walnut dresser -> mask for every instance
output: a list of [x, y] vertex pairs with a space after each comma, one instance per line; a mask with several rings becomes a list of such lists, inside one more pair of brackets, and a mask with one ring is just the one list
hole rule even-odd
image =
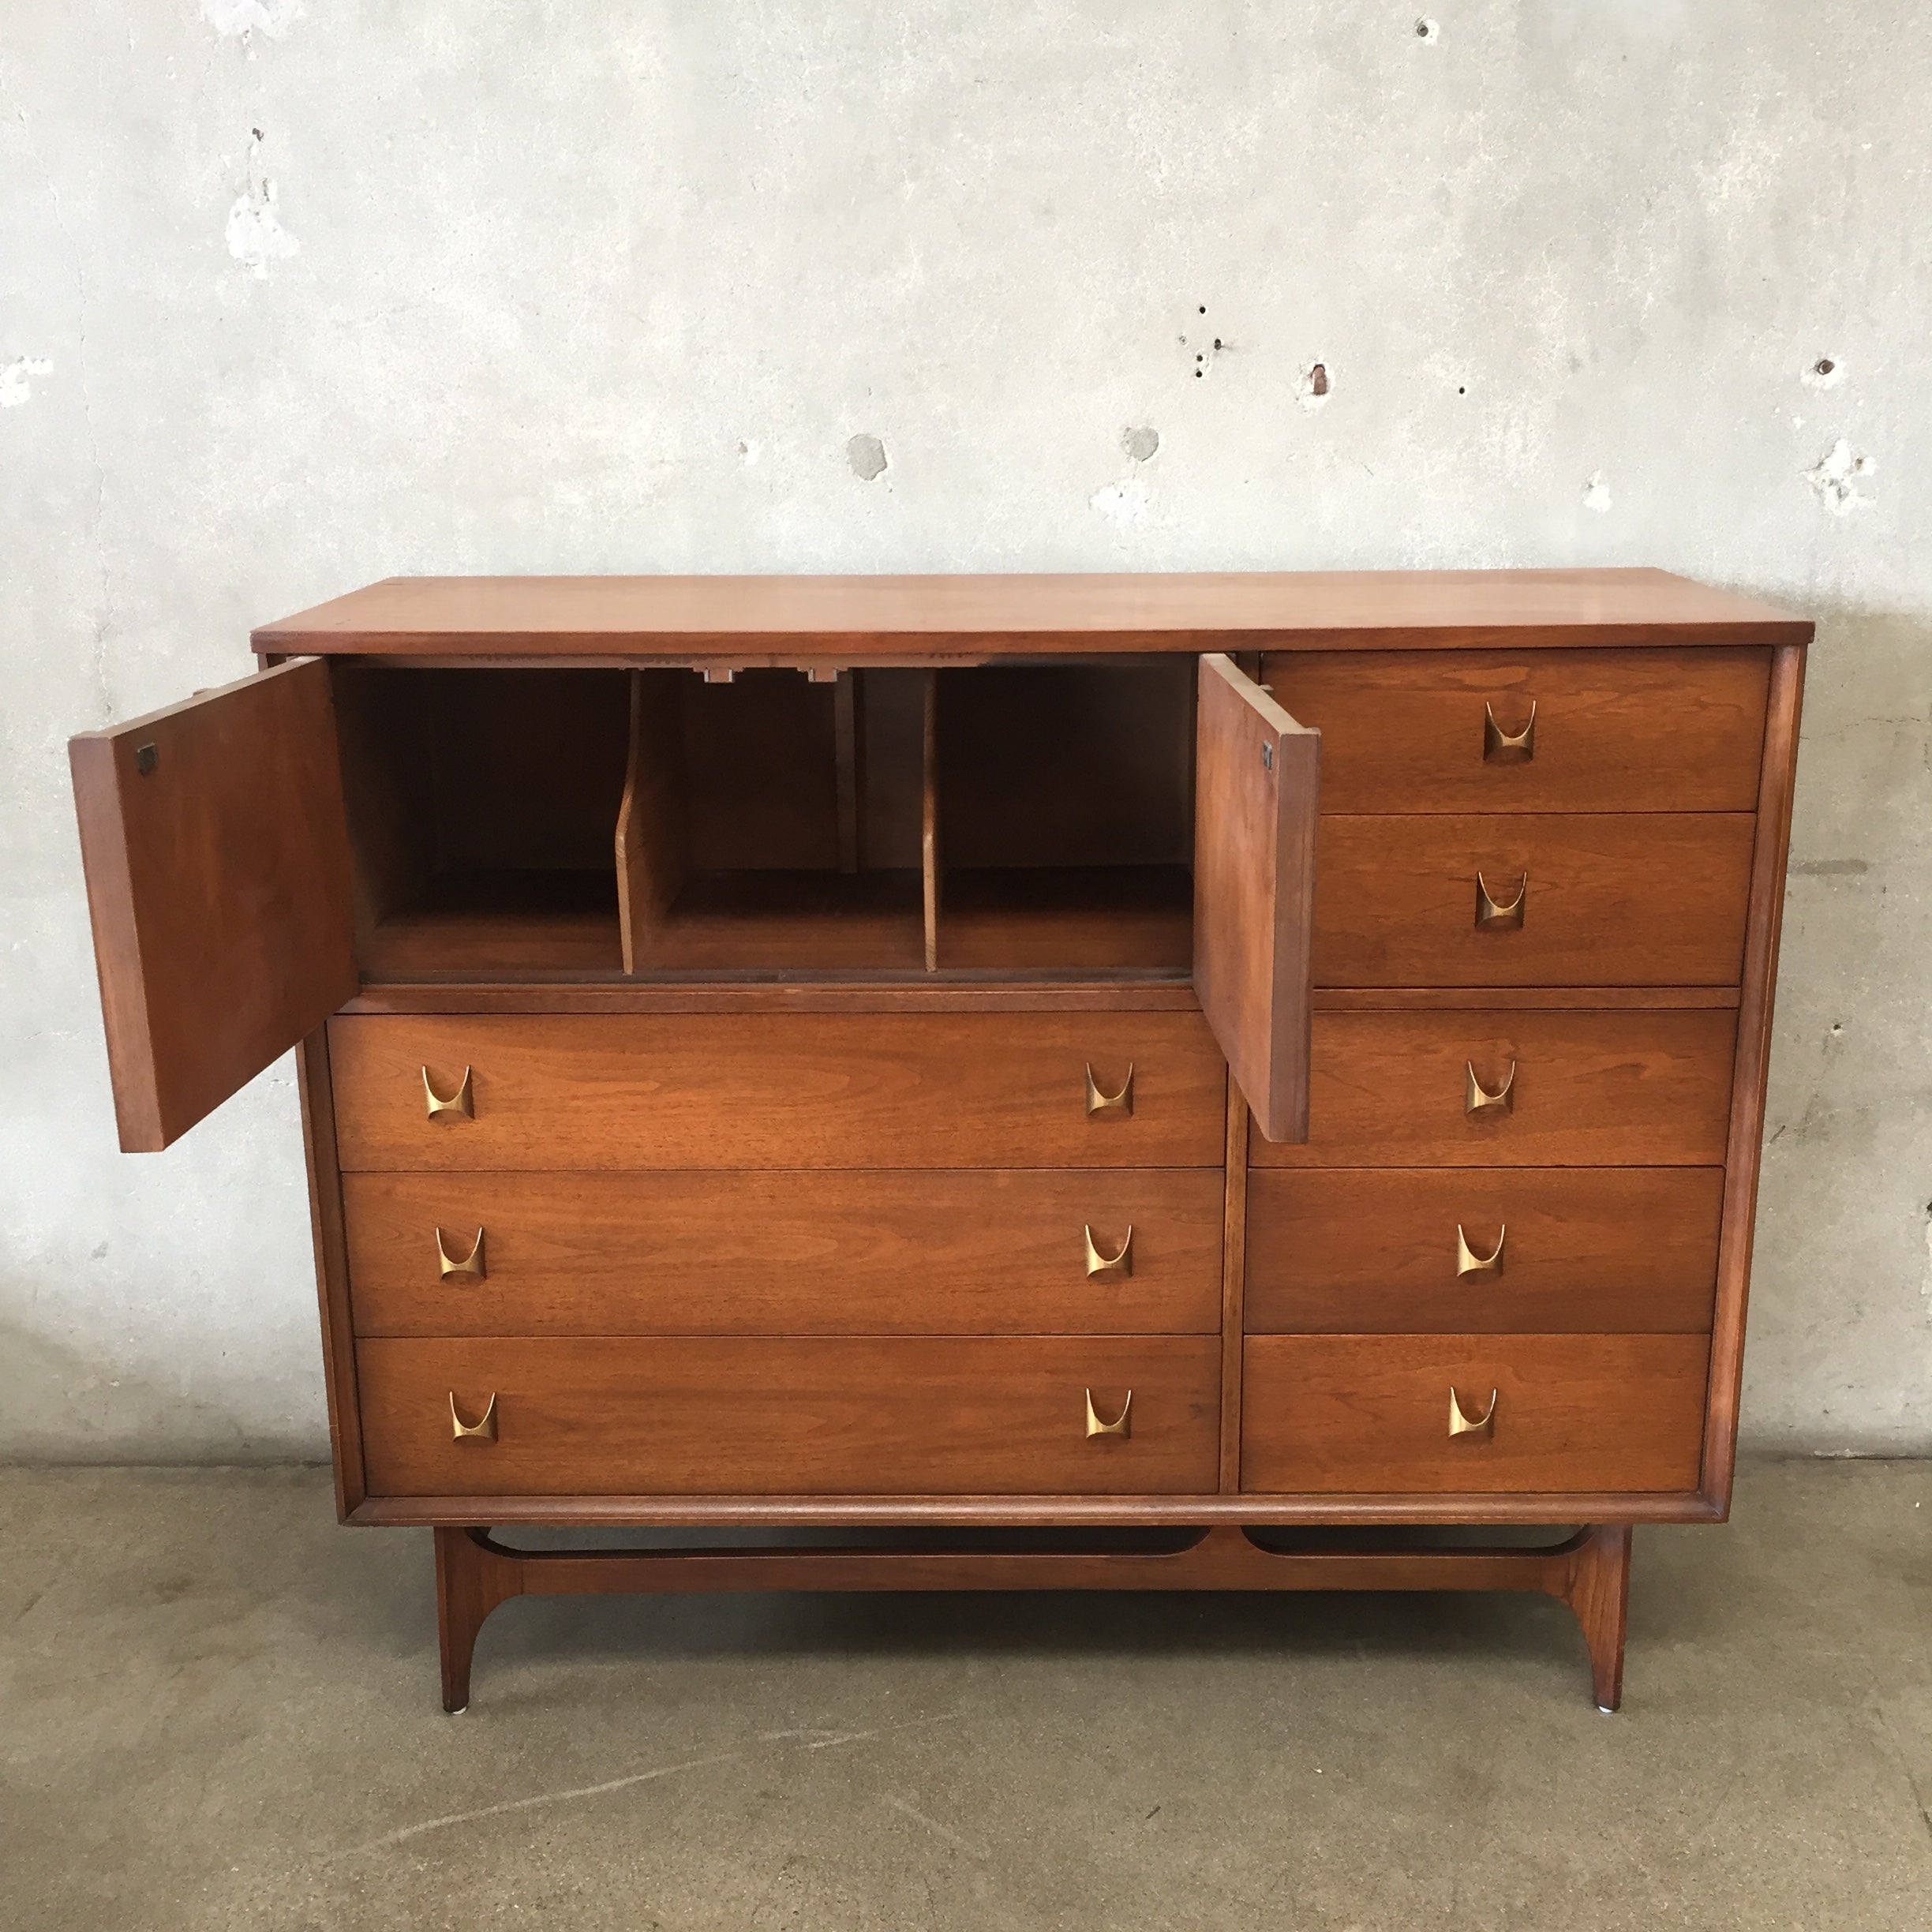
[[[1547, 1592], [1581, 1619], [1600, 1705], [1618, 1702], [1632, 1525], [1722, 1519], [1728, 1505], [1807, 621], [1658, 572], [1640, 571], [1288, 575], [389, 580], [255, 632], [258, 674], [71, 747], [122, 1144], [160, 1149], [291, 1046], [299, 1052], [337, 1495], [346, 1522], [434, 1526], [446, 1705], [463, 1706], [480, 1624], [520, 1593], [764, 1589], [1498, 1589]], [[742, 1526], [741, 1546], [522, 1550], [499, 1532], [530, 1525]], [[1548, 1526], [1542, 1541], [1451, 1534], [1466, 1525]]]

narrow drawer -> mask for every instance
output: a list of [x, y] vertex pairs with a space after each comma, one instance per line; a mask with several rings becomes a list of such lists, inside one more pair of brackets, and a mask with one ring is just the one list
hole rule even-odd
[[1468, 1168], [1442, 1170], [1270, 1171], [1253, 1175], [1249, 1195], [1245, 1319], [1250, 1332], [1709, 1332], [1713, 1304], [1724, 1174], [1721, 1169]]
[[1736, 1015], [1727, 1009], [1633, 1012], [1451, 1009], [1316, 1013], [1312, 1031], [1309, 1140], [1304, 1145], [1250, 1139], [1250, 1159], [1256, 1166], [1329, 1168], [1461, 1166], [1715, 1166], [1724, 1160]]
[[[1212, 1492], [1217, 1483], [1219, 1342], [1215, 1339], [617, 1339], [474, 1340], [363, 1339], [357, 1354], [368, 1481], [375, 1495], [1027, 1494]], [[451, 1401], [459, 1419], [474, 1428], [488, 1417], [495, 1439], [454, 1436]], [[1088, 1401], [1099, 1422], [1127, 1421], [1126, 1433], [1088, 1435]]]
[[[350, 1170], [1208, 1166], [1224, 1159], [1226, 1066], [1198, 1013], [1091, 1013], [420, 1017], [347, 1016], [329, 1024], [340, 1163]], [[429, 1114], [425, 1085], [444, 1100], [462, 1094], [469, 1107]]]
[[1224, 1180], [1218, 1169], [1114, 1171], [756, 1172], [539, 1174], [347, 1174], [343, 1183], [354, 1318], [359, 1334], [425, 1335], [686, 1334], [990, 1335], [1219, 1333]]
[[[1755, 805], [1767, 705], [1769, 653], [1761, 648], [1638, 650], [1276, 653], [1267, 657], [1264, 676], [1279, 699], [1300, 721], [1321, 729], [1323, 808], [1335, 812], [1752, 811]], [[1531, 723], [1527, 744], [1503, 743]]]
[[[1390, 1494], [1689, 1492], [1698, 1481], [1708, 1365], [1707, 1341], [1690, 1335], [1524, 1335], [1502, 1338], [1469, 1335], [1255, 1336], [1245, 1343], [1242, 1488], [1249, 1492]], [[1476, 1428], [1451, 1435], [1452, 1401]]]
[[1312, 972], [1315, 984], [1330, 987], [1735, 985], [1740, 975], [1755, 822], [1749, 814], [1518, 814], [1324, 816], [1319, 825]]

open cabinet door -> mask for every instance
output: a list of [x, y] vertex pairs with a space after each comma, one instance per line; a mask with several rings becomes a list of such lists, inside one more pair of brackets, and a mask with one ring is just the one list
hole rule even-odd
[[129, 1152], [165, 1148], [317, 1026], [356, 992], [348, 840], [328, 673], [321, 659], [302, 658], [127, 724], [71, 739], [70, 758], [121, 1144]]
[[1309, 984], [1320, 734], [1302, 726], [1223, 653], [1200, 658], [1194, 864], [1194, 982], [1201, 1005], [1264, 1137], [1275, 1141], [1305, 1141], [1308, 1136]]

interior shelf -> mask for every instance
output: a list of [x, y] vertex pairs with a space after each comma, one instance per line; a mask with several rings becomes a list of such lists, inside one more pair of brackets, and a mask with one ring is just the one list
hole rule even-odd
[[373, 979], [406, 979], [428, 976], [560, 972], [617, 975], [623, 970], [616, 874], [608, 871], [525, 869], [445, 873], [434, 876], [406, 906], [388, 913], [365, 934], [361, 949], [363, 970]]
[[1045, 974], [1166, 971], [1184, 975], [1192, 965], [1193, 875], [1185, 865], [961, 869], [946, 874], [940, 927], [940, 958], [945, 968], [964, 971], [1004, 969]]

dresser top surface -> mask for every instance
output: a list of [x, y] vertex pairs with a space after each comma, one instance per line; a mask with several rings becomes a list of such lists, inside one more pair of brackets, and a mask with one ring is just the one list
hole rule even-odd
[[388, 578], [254, 631], [257, 652], [496, 656], [751, 654], [777, 652], [853, 659], [958, 651], [970, 655], [1202, 649], [1423, 648], [1806, 642], [1812, 623], [1760, 601], [1652, 568], [1500, 571], [1083, 575], [477, 577]]

